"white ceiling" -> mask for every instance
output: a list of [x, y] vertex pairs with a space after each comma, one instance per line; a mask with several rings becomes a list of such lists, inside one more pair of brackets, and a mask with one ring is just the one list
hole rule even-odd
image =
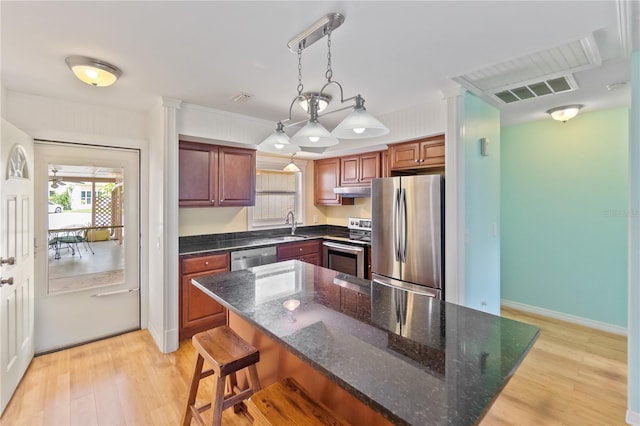
[[[345, 14], [345, 23], [332, 34], [334, 80], [341, 83], [347, 96], [362, 94], [369, 112], [378, 116], [443, 97], [441, 92], [455, 86], [452, 78], [589, 36], [595, 39], [603, 65], [573, 74], [581, 89], [572, 92], [546, 96], [500, 107], [503, 125], [546, 118], [548, 108], [569, 103], [584, 103], [583, 112], [630, 105], [630, 88], [608, 92], [606, 84], [630, 80], [629, 53], [637, 39], [631, 39], [631, 27], [640, 28], [637, 2], [609, 1], [385, 1], [262, 2], [234, 1], [124, 2], [0, 1], [2, 84], [7, 90], [146, 111], [163, 95], [191, 103], [270, 120], [286, 119], [297, 85], [297, 56], [286, 48], [289, 40], [329, 11]], [[123, 69], [123, 77], [110, 88], [93, 88], [76, 79], [63, 61], [67, 55], [87, 55], [110, 62]], [[326, 37], [303, 51], [303, 80], [306, 90], [320, 90], [326, 67]], [[248, 102], [236, 103], [230, 99], [241, 92], [253, 95]]]

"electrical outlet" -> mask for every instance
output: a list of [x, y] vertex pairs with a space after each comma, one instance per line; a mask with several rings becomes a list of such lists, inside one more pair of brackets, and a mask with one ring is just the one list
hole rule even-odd
[[318, 223], [318, 217], [317, 215], [313, 215], [313, 223]]

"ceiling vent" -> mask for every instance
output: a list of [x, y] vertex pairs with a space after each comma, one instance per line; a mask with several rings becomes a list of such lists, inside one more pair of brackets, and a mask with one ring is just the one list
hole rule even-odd
[[457, 77], [452, 79], [475, 94], [499, 100], [505, 103], [509, 103], [565, 91], [574, 90], [578, 88], [572, 73], [600, 65], [602, 61], [594, 37], [591, 35], [582, 39], [548, 49], [523, 56], [491, 66]]
[[501, 101], [505, 103], [510, 103], [551, 94], [571, 91], [576, 90], [578, 86], [573, 76], [569, 75], [560, 77], [524, 85], [522, 85], [492, 94]]

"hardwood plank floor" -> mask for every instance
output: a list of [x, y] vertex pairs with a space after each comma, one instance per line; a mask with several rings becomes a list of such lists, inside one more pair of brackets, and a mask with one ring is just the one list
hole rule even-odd
[[[161, 355], [147, 330], [142, 330], [35, 358], [0, 421], [4, 425], [176, 425], [180, 423], [186, 399], [195, 353], [189, 340], [182, 342], [177, 352]], [[541, 328], [541, 335], [529, 354], [481, 422], [482, 426], [507, 425], [623, 425], [626, 411], [626, 337], [619, 336], [503, 307], [505, 317], [533, 324]], [[222, 418], [225, 425], [242, 426], [251, 424], [245, 417], [233, 414], [233, 410], [226, 410]], [[198, 400], [204, 404], [210, 396], [210, 378], [202, 382]]]

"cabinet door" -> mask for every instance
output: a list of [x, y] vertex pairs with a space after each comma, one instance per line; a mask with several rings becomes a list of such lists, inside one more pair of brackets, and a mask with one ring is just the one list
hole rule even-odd
[[360, 156], [359, 185], [370, 185], [372, 179], [377, 178], [381, 176], [380, 171], [380, 152], [374, 152], [370, 153], [362, 154]]
[[211, 145], [187, 142], [180, 141], [179, 146], [179, 206], [212, 206], [216, 204], [217, 182], [218, 171], [217, 168], [217, 147]]
[[333, 192], [333, 189], [339, 185], [340, 171], [340, 158], [330, 158], [328, 159], [318, 160], [314, 161], [314, 203], [317, 205], [341, 205], [354, 204], [353, 198], [343, 198]]
[[428, 142], [423, 142], [421, 145], [422, 154], [421, 157], [421, 166], [430, 166], [434, 167], [439, 166], [444, 166], [445, 160], [445, 152], [444, 139], [440, 140], [432, 140]]
[[220, 146], [218, 155], [219, 173], [219, 187], [218, 206], [251, 206], [255, 205], [255, 186], [256, 164], [256, 152], [253, 150]]
[[389, 146], [389, 151], [391, 170], [406, 168], [414, 168], [418, 166], [420, 162], [420, 144], [417, 142], [412, 142], [410, 143], [406, 143]]
[[360, 186], [360, 156], [356, 155], [357, 156], [340, 157], [341, 164], [340, 176], [340, 186]]
[[181, 273], [179, 303], [179, 316], [180, 320], [179, 333], [180, 340], [190, 337], [197, 333], [226, 323], [226, 309], [220, 304], [192, 284], [191, 280], [198, 277], [222, 273], [229, 271], [229, 253], [188, 258], [181, 261]]

